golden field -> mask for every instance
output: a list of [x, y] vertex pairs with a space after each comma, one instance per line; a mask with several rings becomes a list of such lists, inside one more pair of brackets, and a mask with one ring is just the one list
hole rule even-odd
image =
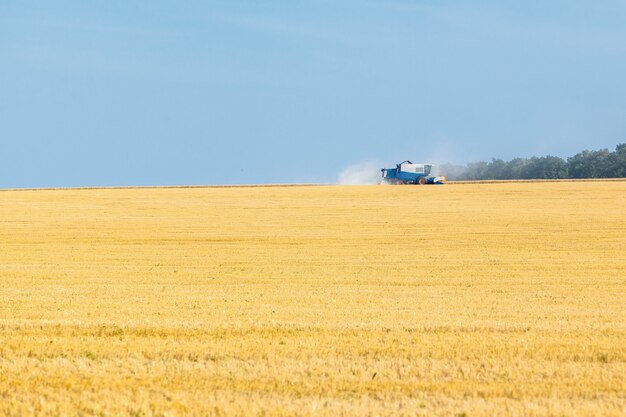
[[594, 416], [624, 416], [626, 406], [626, 182], [549, 182], [539, 183], [455, 184], [443, 186], [360, 186], [120, 189], [0, 191], [0, 416], [166, 416], [271, 415]]

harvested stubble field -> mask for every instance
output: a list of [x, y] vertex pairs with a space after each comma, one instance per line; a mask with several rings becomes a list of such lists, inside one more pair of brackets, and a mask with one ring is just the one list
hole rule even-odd
[[557, 416], [623, 416], [626, 412], [626, 182], [555, 182], [551, 183], [451, 184], [447, 186], [127, 189], [0, 191], [0, 416], [328, 415]]

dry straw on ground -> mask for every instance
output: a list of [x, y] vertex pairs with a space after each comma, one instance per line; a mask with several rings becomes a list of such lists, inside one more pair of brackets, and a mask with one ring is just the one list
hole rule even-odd
[[428, 187], [326, 187], [13, 191], [0, 192], [0, 416], [75, 416], [269, 415], [622, 416], [626, 411], [626, 182], [572, 183], [454, 184]]

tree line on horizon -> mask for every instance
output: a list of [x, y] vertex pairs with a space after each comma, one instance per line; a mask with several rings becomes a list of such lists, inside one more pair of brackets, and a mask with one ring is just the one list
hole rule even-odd
[[549, 156], [525, 158], [515, 158], [509, 161], [493, 158], [491, 162], [484, 161], [469, 163], [465, 165], [445, 164], [441, 165], [441, 172], [451, 180], [483, 180], [536, 179], [566, 179], [589, 178], [626, 178], [626, 143], [616, 145], [615, 151], [611, 152], [607, 149], [593, 151], [585, 150], [565, 159], [554, 156]]

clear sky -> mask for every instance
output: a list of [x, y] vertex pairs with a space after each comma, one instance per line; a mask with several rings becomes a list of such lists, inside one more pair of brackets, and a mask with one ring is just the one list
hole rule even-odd
[[626, 0], [479, 1], [342, 0], [106, 1], [0, 1], [0, 188], [54, 186], [196, 184], [289, 182], [332, 182], [345, 166], [364, 163], [390, 165], [405, 159], [439, 163], [550, 154], [567, 157], [583, 149], [611, 148], [626, 140]]

